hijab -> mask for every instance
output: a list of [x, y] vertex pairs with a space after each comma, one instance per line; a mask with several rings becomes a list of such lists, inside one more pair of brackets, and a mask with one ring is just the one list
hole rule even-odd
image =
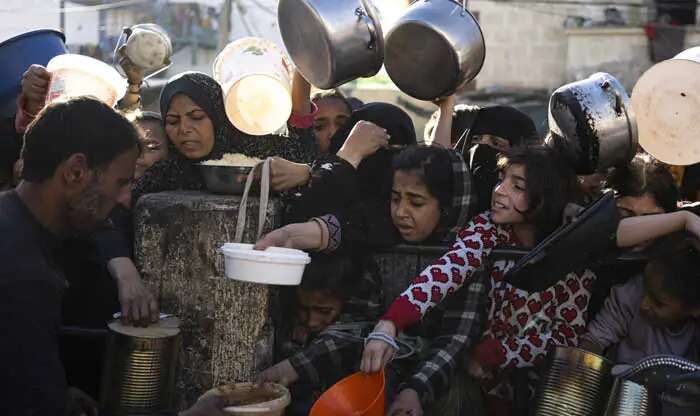
[[[354, 127], [358, 122], [362, 120], [371, 122], [386, 130], [390, 136], [389, 145], [409, 146], [417, 144], [414, 126], [409, 115], [399, 107], [386, 103], [377, 102], [366, 104], [354, 111], [347, 123], [332, 136], [329, 151], [333, 155], [340, 149]], [[380, 149], [374, 154], [364, 159], [359, 165], [357, 171], [360, 190], [364, 195], [370, 198], [375, 197], [388, 201], [390, 196], [393, 178], [392, 157], [398, 151], [391, 149]]]
[[[513, 107], [503, 106], [493, 106], [479, 109], [469, 133], [470, 138], [476, 135], [490, 135], [499, 137], [507, 140], [512, 148], [534, 140], [538, 137], [535, 125], [531, 118]], [[467, 157], [469, 161], [471, 173], [474, 181], [474, 185], [477, 196], [477, 213], [490, 210], [492, 193], [494, 188], [498, 182], [498, 171], [497, 164], [500, 153], [490, 145], [476, 144], [469, 149]]]

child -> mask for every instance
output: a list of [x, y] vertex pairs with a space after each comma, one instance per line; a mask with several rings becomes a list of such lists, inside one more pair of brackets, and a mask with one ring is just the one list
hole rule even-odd
[[[283, 354], [290, 357], [265, 370], [258, 376], [261, 381], [272, 381], [288, 386], [293, 385], [294, 397], [302, 400], [295, 400], [293, 413], [305, 414], [313, 401], [307, 402], [341, 378], [355, 371], [362, 349], [362, 339], [371, 329], [373, 321], [377, 319], [382, 301], [381, 281], [375, 263], [366, 258], [356, 256], [315, 254], [305, 270], [300, 287], [296, 291], [297, 311], [292, 343], [285, 345]], [[296, 344], [296, 348], [290, 348], [289, 344]]]
[[700, 268], [700, 254], [688, 243], [684, 243], [681, 247], [653, 258], [647, 265], [642, 276], [632, 279], [625, 284], [614, 287], [598, 315], [588, 324], [586, 333], [582, 337], [581, 347], [599, 354], [604, 353], [618, 363], [633, 364], [645, 357], [657, 354], [670, 354], [696, 361], [700, 358]]

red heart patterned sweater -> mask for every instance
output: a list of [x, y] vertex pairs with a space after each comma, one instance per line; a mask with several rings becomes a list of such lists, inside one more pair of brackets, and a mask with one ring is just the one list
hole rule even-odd
[[[480, 341], [475, 347], [473, 356], [484, 368], [493, 369], [521, 368], [535, 365], [544, 359], [548, 349], [555, 345], [576, 346], [585, 328], [588, 303], [596, 276], [590, 270], [569, 274], [555, 285], [539, 292], [529, 292], [515, 287], [505, 281], [504, 276], [516, 263], [511, 260], [496, 260], [490, 266], [490, 286], [487, 304], [489, 308], [485, 331]], [[429, 310], [470, 281], [476, 271], [481, 268], [495, 246], [516, 246], [515, 236], [508, 228], [492, 223], [488, 211], [474, 217], [470, 223], [461, 231], [451, 249], [416, 277], [411, 284], [392, 304], [382, 319], [391, 321], [401, 330], [419, 321]]]

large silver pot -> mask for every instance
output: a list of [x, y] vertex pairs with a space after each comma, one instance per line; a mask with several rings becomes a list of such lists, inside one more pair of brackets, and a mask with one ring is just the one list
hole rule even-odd
[[375, 75], [383, 65], [384, 47], [383, 34], [377, 11], [370, 0], [347, 0], [339, 1], [317, 0], [279, 0], [278, 19], [283, 42], [292, 60], [305, 79], [318, 88], [329, 89], [360, 77], [367, 77]]
[[407, 9], [386, 36], [385, 66], [390, 78], [405, 93], [421, 100], [433, 100], [448, 96], [459, 90], [476, 77], [483, 65], [485, 57], [485, 45], [483, 35], [477, 21], [466, 9], [461, 1], [451, 0], [418, 0]]
[[549, 125], [551, 131], [561, 136], [575, 149], [577, 157], [576, 169], [578, 174], [590, 174], [610, 167], [624, 165], [632, 159], [637, 149], [637, 127], [629, 97], [624, 88], [614, 77], [606, 73], [596, 73], [586, 79], [562, 86], [552, 94], [549, 104]]

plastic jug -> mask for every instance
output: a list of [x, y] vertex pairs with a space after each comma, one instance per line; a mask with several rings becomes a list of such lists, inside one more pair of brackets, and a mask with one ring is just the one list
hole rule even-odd
[[114, 68], [103, 62], [93, 58], [76, 54], [67, 54], [57, 56], [49, 61], [47, 69], [52, 75], [47, 102], [52, 102], [58, 100], [63, 100], [81, 96], [93, 96], [110, 106], [114, 106], [120, 98], [124, 96], [127, 87], [127, 83]]
[[254, 135], [263, 135], [273, 133], [285, 125], [291, 113], [292, 108], [291, 91], [291, 65], [281, 50], [273, 43], [264, 39], [249, 37], [237, 40], [226, 46], [217, 56], [213, 65], [213, 76], [221, 84], [224, 94], [226, 114], [233, 125], [243, 132]]

